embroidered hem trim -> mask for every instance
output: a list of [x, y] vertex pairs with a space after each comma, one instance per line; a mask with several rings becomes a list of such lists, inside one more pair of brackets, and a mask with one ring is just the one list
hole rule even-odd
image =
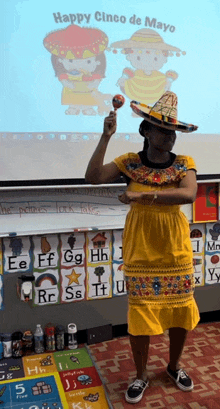
[[129, 299], [129, 302], [139, 303], [144, 300], [151, 303], [157, 303], [165, 304], [174, 303], [178, 304], [189, 299], [194, 292], [195, 287], [195, 283], [194, 274], [174, 275], [168, 275], [164, 274], [159, 276], [143, 276], [135, 277], [127, 276], [125, 277], [126, 283], [126, 287]]
[[179, 265], [154, 265], [156, 266], [134, 265], [124, 264], [123, 268], [124, 272], [125, 275], [130, 276], [136, 275], [142, 274], [140, 275], [155, 274], [163, 275], [166, 274], [172, 274], [179, 273], [177, 274], [193, 273], [194, 269], [193, 266], [193, 262], [189, 262], [191, 263], [187, 263]]
[[156, 300], [142, 299], [135, 299], [128, 297], [128, 301], [129, 305], [145, 305], [148, 307], [152, 307], [156, 309], [167, 308], [178, 308], [187, 306], [193, 301], [194, 295], [195, 294], [191, 293], [188, 298], [184, 298], [179, 300], [177, 300], [175, 296], [174, 299], [169, 299], [164, 297], [164, 299], [162, 300], [154, 299]]

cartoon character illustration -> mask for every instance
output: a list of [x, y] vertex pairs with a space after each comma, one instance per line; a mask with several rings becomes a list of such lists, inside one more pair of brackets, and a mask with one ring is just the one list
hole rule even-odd
[[[69, 105], [65, 113], [69, 115], [79, 115], [81, 111], [85, 115], [103, 115], [109, 111], [108, 104], [112, 99], [112, 95], [108, 94], [102, 94], [98, 89], [100, 83], [105, 76], [106, 60], [104, 52], [108, 44], [108, 38], [104, 32], [95, 28], [86, 28], [75, 25], [69, 25], [67, 28], [51, 32], [45, 37], [43, 42], [45, 47], [52, 55], [51, 59], [55, 74], [63, 85], [62, 100], [62, 105]], [[97, 106], [97, 110], [93, 109]]]
[[10, 239], [10, 243], [9, 247], [12, 248], [12, 252], [13, 256], [20, 256], [22, 252], [23, 245], [22, 240], [21, 238], [12, 238]]
[[[110, 46], [114, 48], [113, 53], [117, 53], [117, 48], [122, 49], [121, 53], [126, 54], [126, 58], [135, 69], [125, 68], [117, 83], [123, 93], [132, 100], [138, 101], [151, 106], [167, 91], [171, 89], [172, 82], [178, 78], [178, 74], [175, 71], [169, 70], [165, 74], [159, 71], [167, 61], [167, 58], [175, 52], [178, 57], [182, 51], [178, 48], [165, 43], [160, 35], [155, 31], [151, 29], [140, 29], [133, 34], [130, 39], [115, 42]], [[132, 116], [137, 116], [133, 112]]]

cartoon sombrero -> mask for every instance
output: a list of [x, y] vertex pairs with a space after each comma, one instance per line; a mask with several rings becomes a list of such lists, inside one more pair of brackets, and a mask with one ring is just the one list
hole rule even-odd
[[92, 28], [86, 28], [80, 27], [76, 25], [71, 25], [64, 29], [54, 31], [48, 34], [44, 39], [44, 45], [47, 50], [52, 54], [56, 56], [61, 58], [74, 59], [81, 59], [90, 58], [99, 54], [103, 52], [106, 48], [108, 44], [108, 38], [104, 32], [98, 29]]
[[198, 126], [178, 121], [177, 116], [177, 105], [178, 103], [177, 96], [174, 92], [166, 91], [161, 97], [155, 104], [153, 107], [151, 107], [140, 102], [135, 101], [131, 101], [130, 105], [133, 111], [138, 115], [142, 117], [147, 121], [157, 126], [164, 128], [178, 131], [187, 133], [195, 131], [198, 129]]
[[117, 41], [111, 44], [111, 47], [117, 48], [128, 49], [135, 49], [133, 48], [142, 49], [151, 49], [165, 51], [170, 52], [170, 55], [172, 55], [172, 52], [176, 52], [176, 56], [180, 56], [181, 52], [184, 56], [186, 54], [183, 50], [183, 52], [178, 48], [164, 42], [163, 38], [155, 31], [151, 29], [140, 29], [133, 34], [130, 39], [125, 40]]

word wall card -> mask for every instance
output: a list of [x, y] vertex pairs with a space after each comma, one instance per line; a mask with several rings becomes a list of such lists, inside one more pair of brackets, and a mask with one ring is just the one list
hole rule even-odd
[[119, 230], [113, 230], [113, 246], [112, 257], [113, 283], [113, 296], [127, 295], [126, 287], [126, 283], [124, 279], [123, 266], [122, 242], [122, 240], [123, 229]]
[[42, 236], [33, 236], [33, 243], [34, 267], [33, 271], [35, 279], [34, 284], [34, 305], [52, 305], [60, 303], [60, 278], [59, 269], [60, 255], [59, 257], [60, 250], [59, 243], [59, 239], [58, 235], [46, 235]]
[[205, 239], [205, 224], [201, 224], [200, 223], [196, 224], [190, 225], [190, 235], [193, 251], [193, 262], [194, 270], [195, 282], [195, 286], [203, 286], [204, 284], [204, 279], [205, 261], [204, 257]]
[[61, 246], [61, 303], [67, 303], [75, 301], [80, 301], [86, 299], [86, 273], [85, 269], [86, 265], [86, 242], [84, 233], [74, 233], [70, 234], [60, 234]]
[[87, 298], [88, 300], [110, 298], [112, 295], [112, 231], [105, 231], [96, 233], [92, 232], [87, 234]]

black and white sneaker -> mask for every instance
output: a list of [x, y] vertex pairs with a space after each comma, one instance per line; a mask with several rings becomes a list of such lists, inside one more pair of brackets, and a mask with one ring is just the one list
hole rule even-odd
[[125, 398], [128, 403], [135, 403], [139, 402], [142, 398], [145, 390], [149, 385], [149, 381], [147, 380], [146, 382], [142, 380], [137, 379], [132, 383], [130, 384], [127, 391], [126, 390]]
[[189, 391], [193, 390], [194, 386], [192, 379], [189, 376], [183, 369], [180, 369], [176, 371], [172, 371], [168, 364], [167, 371], [168, 375], [174, 380], [176, 384], [181, 390], [185, 391]]

